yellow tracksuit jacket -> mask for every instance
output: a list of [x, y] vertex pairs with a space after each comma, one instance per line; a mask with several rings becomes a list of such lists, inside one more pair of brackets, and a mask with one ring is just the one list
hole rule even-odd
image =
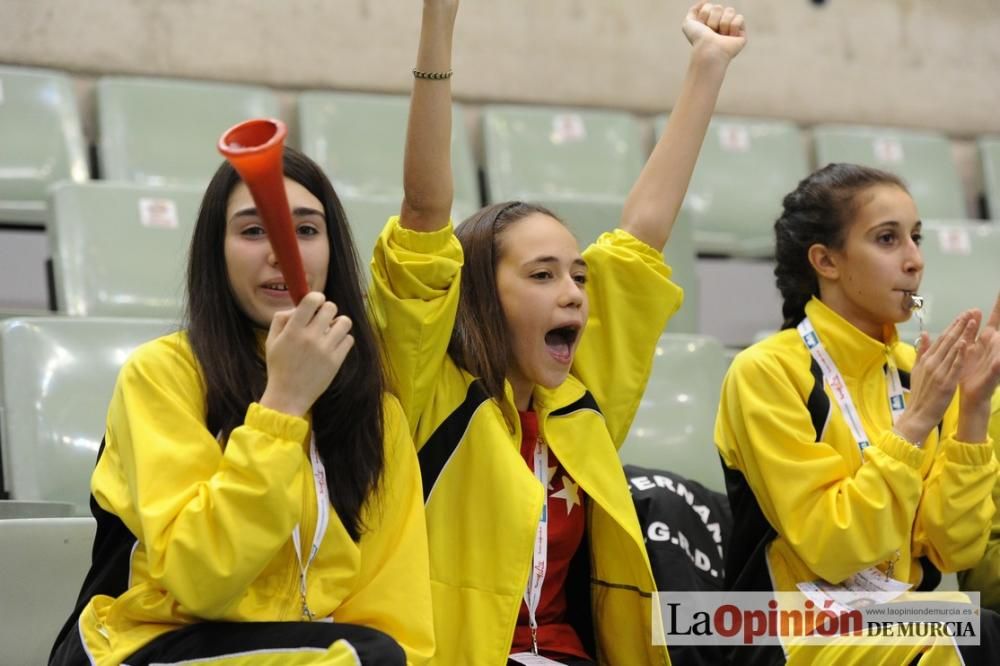
[[[961, 573], [959, 577], [963, 589], [981, 592], [981, 604], [1000, 613], [1000, 509], [994, 515], [989, 542], [982, 560], [971, 569]], [[993, 396], [990, 430], [996, 455], [1000, 458], [1000, 388]], [[993, 491], [993, 503], [1000, 507], [1000, 474], [998, 474]]]
[[[954, 572], [976, 564], [983, 554], [994, 509], [991, 493], [998, 470], [991, 445], [963, 443], [955, 439], [957, 399], [948, 410], [939, 432], [935, 428], [921, 449], [894, 435], [883, 368], [891, 356], [906, 388], [916, 351], [893, 336], [888, 345], [870, 338], [814, 297], [805, 310], [844, 379], [870, 441], [863, 463], [858, 446], [796, 329], [784, 330], [738, 354], [724, 380], [714, 437], [727, 469], [727, 487], [734, 512], [734, 527], [726, 562], [727, 588], [794, 591], [798, 582], [822, 579], [835, 584], [872, 565], [884, 571], [899, 549], [893, 576], [917, 587], [924, 576], [922, 556], [941, 571]], [[860, 663], [881, 663], [869, 656]], [[829, 651], [819, 660], [832, 658]]]
[[[519, 454], [521, 435], [518, 423], [510, 430], [497, 403], [486, 398], [474, 377], [459, 369], [446, 354], [459, 299], [462, 250], [450, 226], [430, 234], [405, 230], [392, 218], [377, 243], [373, 263], [372, 306], [384, 336], [399, 395], [419, 452], [426, 505], [437, 652], [434, 663], [445, 665], [503, 665], [506, 661], [532, 561], [532, 547], [545, 493]], [[683, 298], [660, 254], [621, 230], [605, 235], [583, 253], [589, 267], [590, 316], [569, 378], [554, 391], [535, 387], [534, 404], [542, 437], [588, 497], [586, 525], [589, 585], [580, 598], [567, 586], [571, 610], [590, 610], [591, 619], [579, 629], [585, 642], [594, 635], [598, 662], [617, 665], [670, 664], [665, 648], [651, 646], [651, 599], [654, 583], [641, 531], [617, 453], [645, 388], [657, 339]], [[506, 400], [514, 410], [509, 383]]]
[[[301, 620], [299, 567], [291, 536], [295, 524], [301, 524], [303, 549], [308, 552], [316, 524], [316, 496], [308, 452], [310, 421], [251, 404], [243, 425], [233, 430], [224, 450], [206, 427], [204, 394], [199, 367], [184, 333], [177, 333], [150, 342], [137, 349], [121, 370], [109, 409], [104, 447], [92, 478], [91, 491], [99, 507], [99, 545], [103, 526], [120, 537], [120, 544], [105, 543], [94, 562], [92, 574], [128, 582], [122, 594], [93, 596], [80, 615], [77, 629], [96, 664], [115, 664], [158, 636], [186, 624], [206, 620], [244, 622]], [[385, 405], [386, 464], [380, 497], [369, 505], [363, 518], [369, 530], [355, 544], [331, 508], [329, 527], [308, 572], [308, 605], [317, 617], [372, 627], [392, 636], [404, 649], [411, 664], [425, 663], [434, 651], [425, 526], [418, 469], [409, 433], [397, 400], [387, 395]], [[355, 663], [348, 649], [334, 645], [327, 663]]]

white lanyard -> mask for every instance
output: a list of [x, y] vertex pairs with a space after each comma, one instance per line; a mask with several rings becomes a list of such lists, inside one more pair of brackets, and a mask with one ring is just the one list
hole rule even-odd
[[307, 559], [303, 562], [301, 546], [300, 525], [296, 525], [292, 533], [292, 537], [300, 573], [300, 589], [303, 620], [312, 621], [314, 617], [307, 604], [307, 572], [318, 551], [328, 526], [329, 521], [330, 507], [329, 493], [326, 479], [325, 468], [319, 456], [314, 434], [310, 442], [310, 458], [313, 474], [317, 504], [317, 522], [313, 537], [313, 542]]
[[[829, 354], [825, 349], [808, 317], [806, 317], [797, 327], [800, 336], [813, 357], [821, 368], [825, 382], [830, 388], [860, 450], [862, 459], [864, 461], [864, 451], [870, 444], [861, 422], [860, 416], [849, 394], [844, 380]], [[893, 424], [895, 424], [905, 408], [904, 393], [898, 370], [889, 356], [886, 372], [887, 388]]]
[[536, 613], [541, 599], [542, 588], [547, 566], [548, 484], [548, 453], [547, 444], [538, 436], [534, 450], [534, 472], [543, 489], [543, 506], [537, 529], [533, 553], [532, 567], [524, 599], [528, 610], [531, 633], [533, 654], [538, 654]]

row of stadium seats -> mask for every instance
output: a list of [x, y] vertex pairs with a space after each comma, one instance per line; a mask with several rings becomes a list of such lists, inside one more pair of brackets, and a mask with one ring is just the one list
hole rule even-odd
[[[51, 220], [46, 229], [52, 260], [52, 281], [57, 312], [73, 316], [156, 317], [178, 320], [183, 306], [183, 278], [187, 251], [202, 192], [194, 187], [158, 187], [104, 182], [82, 183], [63, 182], [52, 188]], [[923, 251], [926, 265], [921, 290], [926, 297], [925, 324], [930, 332], [939, 332], [958, 312], [974, 306], [988, 311], [996, 296], [995, 290], [1000, 281], [1000, 222], [930, 221], [925, 222]], [[673, 279], [685, 289], [685, 305], [669, 325], [670, 332], [698, 332], [698, 281], [696, 273], [696, 253], [688, 225], [677, 226], [667, 249], [667, 258], [674, 270]], [[395, 212], [399, 204], [343, 197], [364, 266], [386, 218]], [[902, 328], [910, 336], [918, 324], [916, 318]]]
[[[8, 499], [0, 502], [0, 516], [88, 515], [89, 479], [104, 431], [105, 415], [119, 368], [135, 346], [175, 329], [174, 322], [146, 319], [41, 317], [7, 319], [0, 323], [0, 431], [3, 488]], [[712, 430], [719, 389], [728, 361], [724, 348], [712, 338], [666, 333], [657, 348], [651, 387], [640, 406], [631, 435], [621, 452], [624, 461], [656, 468], [668, 467], [720, 491], [724, 487], [712, 440]], [[677, 377], [691, 378], [677, 383]]]
[[[484, 106], [482, 122], [486, 200], [527, 199], [549, 204], [578, 225], [583, 244], [616, 216], [648, 152], [635, 117], [625, 112], [502, 106]], [[108, 76], [97, 81], [97, 150], [103, 179], [151, 185], [204, 185], [220, 160], [214, 145], [224, 129], [246, 118], [279, 116], [278, 94], [266, 88], [246, 85]], [[691, 220], [698, 252], [766, 257], [771, 248], [771, 223], [782, 198], [809, 170], [804, 134], [791, 122], [719, 117], [713, 121], [691, 184], [684, 213]], [[61, 72], [0, 66], [3, 102], [0, 106], [0, 221], [43, 221], [47, 186], [62, 179], [87, 181], [86, 149], [71, 80]], [[297, 96], [298, 146], [323, 166], [339, 192], [349, 198], [398, 203], [401, 197], [400, 167], [408, 100], [403, 96], [312, 91]], [[949, 140], [939, 133], [845, 126], [819, 126], [813, 129], [817, 165], [838, 160], [884, 167], [907, 180], [923, 216], [934, 219], [962, 219], [968, 216]], [[479, 207], [481, 200], [460, 106], [456, 106], [453, 143], [457, 218]], [[983, 138], [979, 144], [987, 196], [1000, 201], [1000, 138]], [[663, 127], [665, 116], [655, 121], [657, 135]]]
[[[249, 116], [278, 115], [277, 96], [264, 87], [105, 76], [97, 84], [100, 159], [107, 181], [88, 181], [76, 104], [69, 78], [57, 72], [0, 66], [4, 102], [0, 112], [0, 143], [0, 223], [24, 220], [46, 223], [53, 262], [55, 309], [68, 315], [176, 317], [180, 309], [185, 251], [204, 183], [220, 160], [213, 146], [222, 129]], [[489, 200], [520, 198], [546, 203], [568, 220], [584, 244], [613, 223], [645, 157], [636, 118], [624, 112], [581, 111], [490, 105], [482, 113], [485, 183]], [[809, 169], [802, 132], [792, 123], [719, 117], [714, 119], [667, 253], [676, 281], [686, 289], [686, 305], [670, 325], [675, 332], [698, 332], [699, 314], [696, 256], [702, 253], [764, 258], [772, 251], [771, 225], [782, 198]], [[325, 168], [343, 198], [364, 263], [386, 218], [398, 211], [401, 193], [400, 163], [408, 102], [407, 97], [307, 91], [298, 96], [299, 145]], [[937, 134], [822, 126], [813, 131], [819, 161], [848, 160], [890, 168], [906, 177], [925, 218], [964, 218], [963, 197], [946, 138]], [[456, 187], [455, 217], [460, 219], [480, 205], [475, 168], [457, 106], [453, 145]], [[996, 233], [990, 226], [955, 223], [941, 238], [974, 238], [976, 243], [943, 244], [967, 271], [991, 270], [990, 240]], [[936, 297], [943, 320], [952, 308], [989, 305], [989, 300], [952, 288], [965, 298]], [[1000, 175], [1000, 142], [981, 141], [984, 174]], [[665, 118], [659, 118], [654, 130], [661, 132]], [[929, 274], [937, 270], [929, 259]]]
[[[66, 198], [66, 206], [81, 216], [70, 232], [56, 234], [55, 272], [61, 297], [74, 304], [73, 313], [87, 316], [14, 318], [0, 321], [0, 478], [9, 497], [19, 500], [67, 502], [85, 514], [86, 484], [103, 428], [103, 417], [117, 370], [134, 346], [178, 327], [179, 289], [163, 286], [176, 284], [182, 261], [156, 262], [150, 258], [169, 254], [181, 258], [190, 230], [132, 225], [137, 234], [126, 234], [101, 221], [115, 215], [115, 198], [88, 201], [87, 197]], [[692, 455], [692, 448], [710, 443], [718, 387], [726, 365], [726, 352], [716, 339], [673, 333], [663, 335], [656, 357], [654, 374], [623, 455], [627, 461], [656, 468], [658, 459], [678, 461], [671, 468], [717, 489], [722, 489], [716, 460]], [[1000, 225], [927, 222], [924, 249], [927, 267], [922, 291], [927, 297], [925, 324], [931, 332], [939, 332], [962, 308], [991, 305], [1000, 277]], [[164, 315], [161, 319], [109, 317], [105, 315], [144, 309]], [[915, 338], [918, 323], [914, 320], [900, 329], [905, 339]], [[178, 205], [179, 214], [196, 206], [197, 193], [192, 191], [190, 201]], [[57, 189], [57, 202], [80, 186], [64, 185]], [[65, 237], [73, 238], [73, 250], [64, 249]], [[125, 244], [134, 249], [130, 252], [110, 251]], [[110, 229], [103, 237], [96, 231]], [[64, 514], [66, 506], [54, 509]]]

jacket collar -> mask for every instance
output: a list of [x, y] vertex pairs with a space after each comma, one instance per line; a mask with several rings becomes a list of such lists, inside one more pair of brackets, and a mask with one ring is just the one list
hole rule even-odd
[[578, 401], [586, 393], [586, 389], [580, 380], [570, 374], [564, 382], [554, 389], [549, 389], [536, 384], [533, 395], [533, 408], [541, 418], [551, 412], [570, 405]]
[[[533, 393], [532, 410], [538, 414], [540, 424], [549, 413], [576, 403], [587, 393], [587, 389], [578, 378], [571, 374], [561, 385], [553, 389], [549, 389], [536, 385]], [[509, 381], [505, 380], [504, 385], [504, 400], [501, 408], [507, 418], [508, 429], [519, 443], [521, 435], [520, 423], [517, 417], [518, 412], [514, 398], [512, 386]], [[465, 379], [467, 389], [477, 378], [466, 370], [460, 369], [461, 374]], [[511, 417], [516, 422], [510, 422]]]
[[884, 363], [887, 355], [898, 343], [898, 336], [894, 325], [885, 325], [883, 336], [885, 341], [876, 340], [854, 326], [815, 296], [806, 304], [805, 312], [814, 326], [820, 340], [843, 376], [859, 377], [873, 367], [881, 367]]
[[[536, 384], [533, 394], [532, 408], [541, 418], [551, 412], [568, 406], [578, 401], [586, 394], [587, 390], [580, 380], [570, 374], [564, 382], [554, 389], [549, 389]], [[504, 382], [505, 403], [517, 414], [512, 386], [509, 381]], [[474, 381], [475, 377], [463, 369], [468, 384]]]

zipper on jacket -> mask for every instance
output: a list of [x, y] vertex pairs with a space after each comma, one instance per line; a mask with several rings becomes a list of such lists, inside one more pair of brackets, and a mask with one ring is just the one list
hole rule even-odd
[[110, 634], [108, 630], [102, 622], [98, 622], [95, 627], [98, 633], [105, 638], [105, 640], [110, 641]]

